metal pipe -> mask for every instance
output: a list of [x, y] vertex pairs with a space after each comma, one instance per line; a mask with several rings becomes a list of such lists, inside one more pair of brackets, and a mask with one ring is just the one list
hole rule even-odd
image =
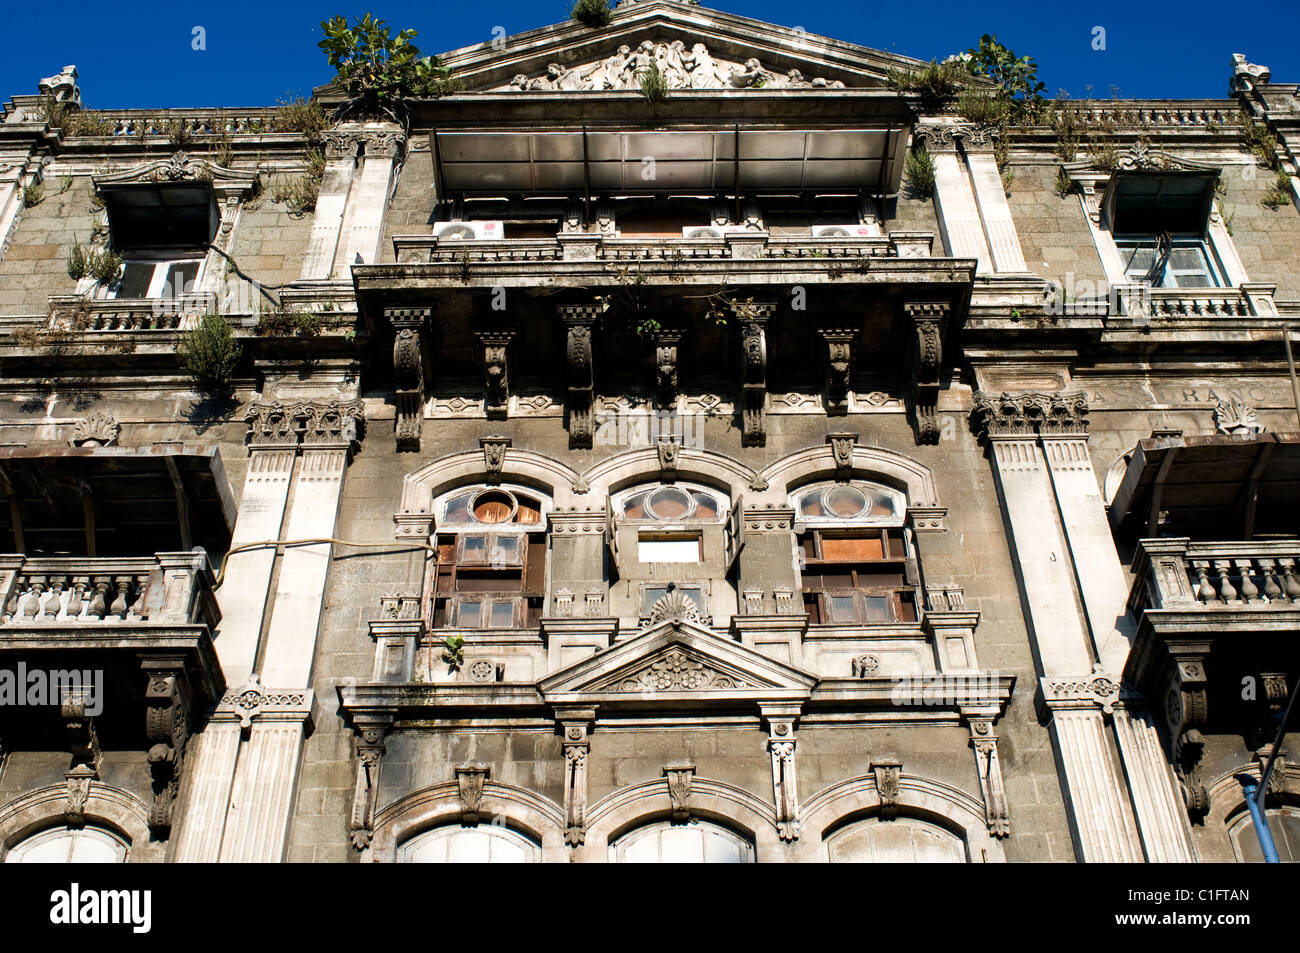
[[1238, 775], [1237, 779], [1242, 783], [1244, 797], [1258, 837], [1265, 863], [1280, 863], [1265, 813], [1257, 799], [1257, 792], [1264, 790], [1256, 779], [1249, 775]]

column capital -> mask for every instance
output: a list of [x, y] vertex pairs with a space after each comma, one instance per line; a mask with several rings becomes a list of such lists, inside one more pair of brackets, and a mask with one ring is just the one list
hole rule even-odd
[[1084, 393], [1003, 392], [999, 394], [975, 392], [972, 416], [978, 434], [987, 439], [1032, 437], [1038, 435], [1048, 438], [1057, 437], [1078, 437], [1086, 440], [1089, 408]]

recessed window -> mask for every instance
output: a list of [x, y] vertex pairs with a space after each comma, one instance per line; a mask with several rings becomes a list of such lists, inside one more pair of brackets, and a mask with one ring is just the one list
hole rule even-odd
[[[642, 605], [642, 616], [648, 616], [656, 602], [668, 595], [669, 589], [667, 585], [648, 585], [643, 588]], [[703, 589], [700, 585], [682, 585], [674, 584], [675, 590], [694, 603], [700, 615], [705, 616], [705, 600]]]
[[754, 863], [754, 847], [748, 840], [721, 826], [701, 821], [694, 821], [685, 825], [662, 822], [637, 829], [625, 835], [610, 845], [611, 861], [622, 863]]
[[1135, 282], [1145, 282], [1156, 288], [1196, 288], [1221, 287], [1225, 283], [1207, 241], [1199, 236], [1171, 236], [1167, 235], [1115, 235], [1115, 241], [1124, 264], [1126, 279]]
[[400, 863], [519, 863], [538, 862], [541, 851], [536, 843], [516, 832], [498, 825], [483, 825], [476, 828], [442, 827], [419, 835], [399, 846], [396, 860]]
[[679, 534], [675, 535], [641, 535], [638, 540], [638, 561], [645, 563], [691, 563], [700, 562], [702, 558], [702, 540], [699, 534]]
[[901, 521], [905, 508], [902, 496], [896, 491], [872, 484], [856, 483], [822, 485], [814, 486], [795, 495], [795, 507], [798, 521], [805, 524], [848, 521], [868, 523], [887, 523]]
[[125, 260], [120, 278], [116, 285], [105, 288], [103, 294], [104, 298], [175, 298], [194, 293], [197, 289], [198, 278], [203, 262], [200, 257], [176, 260]]
[[624, 519], [663, 522], [675, 522], [692, 521], [717, 522], [724, 508], [716, 495], [705, 490], [681, 485], [672, 485], [634, 492], [622, 497], [621, 508]]
[[19, 843], [5, 857], [5, 863], [120, 863], [126, 861], [127, 845], [122, 839], [105, 830], [91, 827], [77, 828], [58, 827], [40, 832]]

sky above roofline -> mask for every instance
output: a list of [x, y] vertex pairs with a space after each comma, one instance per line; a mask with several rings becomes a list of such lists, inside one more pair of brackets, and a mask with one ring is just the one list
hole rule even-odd
[[[167, 108], [268, 105], [329, 81], [333, 73], [316, 44], [321, 37], [320, 21], [330, 15], [374, 12], [395, 29], [412, 27], [420, 31], [416, 43], [424, 53], [443, 52], [567, 20], [566, 0], [497, 0], [491, 3], [387, 2], [381, 6], [351, 8], [294, 2], [252, 4], [243, 0], [201, 5], [124, 2], [110, 5], [68, 0], [37, 26], [16, 28], [0, 66], [0, 97], [37, 92], [37, 81], [72, 63], [78, 67], [83, 100], [88, 108]], [[1105, 0], [1088, 6], [1010, 3], [984, 5], [938, 0], [925, 4], [829, 0], [815, 5], [779, 4], [770, 0], [712, 0], [705, 6], [927, 61], [971, 47], [987, 31], [1021, 55], [1033, 55], [1050, 96], [1064, 89], [1071, 98], [1201, 99], [1226, 97], [1232, 52], [1243, 52], [1250, 62], [1268, 66], [1276, 83], [1300, 82], [1300, 18], [1293, 1], [1252, 3], [1249, 16], [1235, 14], [1232, 7], [1196, 0], [1174, 4], [1138, 4]]]

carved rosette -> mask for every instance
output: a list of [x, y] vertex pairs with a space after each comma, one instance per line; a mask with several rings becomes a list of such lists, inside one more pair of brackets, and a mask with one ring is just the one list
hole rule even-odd
[[384, 314], [394, 332], [393, 354], [396, 404], [395, 426], [397, 451], [419, 451], [422, 432], [425, 392], [425, 362], [427, 327], [430, 315], [430, 309], [387, 309]]
[[87, 446], [92, 447], [110, 446], [117, 442], [120, 426], [112, 415], [104, 413], [94, 413], [76, 423], [69, 445], [77, 447]]
[[569, 385], [569, 424], [570, 448], [591, 449], [594, 436], [594, 423], [592, 410], [593, 384], [592, 325], [602, 312], [600, 305], [560, 305], [557, 310], [567, 329], [566, 351]]
[[500, 327], [491, 329], [482, 329], [475, 332], [482, 348], [485, 380], [485, 409], [489, 419], [504, 419], [508, 416], [509, 396], [508, 348], [516, 332], [514, 328]]

